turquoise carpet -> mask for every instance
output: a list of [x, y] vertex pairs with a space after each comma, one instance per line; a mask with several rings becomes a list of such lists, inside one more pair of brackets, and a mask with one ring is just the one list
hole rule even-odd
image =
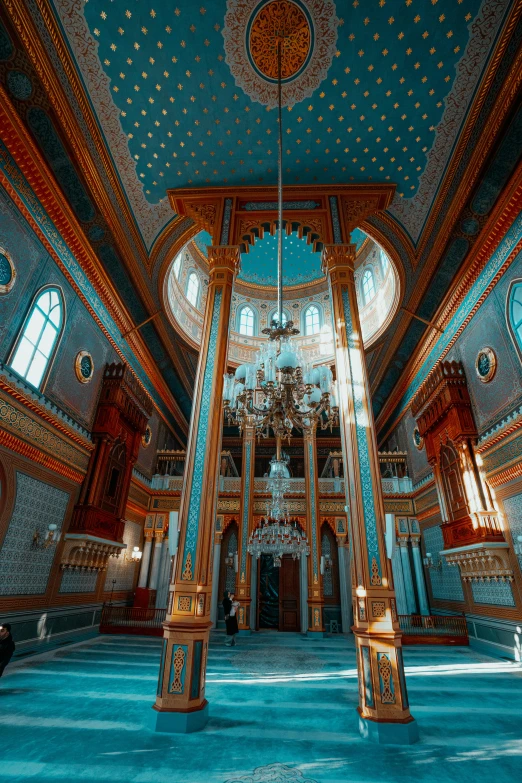
[[237, 648], [225, 648], [223, 635], [217, 632], [212, 638], [207, 681], [211, 718], [204, 732], [186, 736], [158, 735], [145, 728], [156, 689], [160, 639], [102, 636], [68, 649], [59, 649], [45, 658], [28, 659], [21, 667], [8, 669], [0, 682], [0, 773], [3, 781], [150, 783], [389, 783], [409, 780], [438, 783], [511, 783], [522, 778], [522, 668], [511, 662], [489, 658], [466, 648], [406, 647], [405, 658], [411, 708], [421, 731], [421, 741], [411, 748], [369, 745], [359, 738], [356, 713], [357, 687], [353, 641], [340, 637], [312, 641], [293, 634], [262, 633], [240, 639]]

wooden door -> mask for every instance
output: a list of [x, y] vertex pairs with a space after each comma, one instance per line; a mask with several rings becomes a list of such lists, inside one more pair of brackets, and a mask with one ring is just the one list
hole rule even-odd
[[284, 555], [282, 560], [279, 577], [279, 630], [296, 632], [300, 630], [300, 561], [291, 557], [291, 555]]

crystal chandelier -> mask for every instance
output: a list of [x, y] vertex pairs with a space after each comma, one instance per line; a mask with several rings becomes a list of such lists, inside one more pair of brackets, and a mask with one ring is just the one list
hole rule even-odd
[[292, 345], [291, 338], [299, 333], [291, 321], [283, 322], [283, 206], [282, 161], [281, 38], [278, 43], [278, 133], [279, 137], [278, 158], [278, 301], [277, 316], [273, 318], [270, 327], [262, 331], [269, 337], [266, 345], [257, 353], [255, 363], [238, 366], [235, 375], [225, 373], [223, 394], [225, 417], [228, 424], [238, 426], [241, 433], [247, 422], [254, 425], [258, 437], [268, 437], [271, 429], [274, 433], [277, 446], [276, 460], [280, 460], [280, 446], [282, 439], [290, 439], [293, 429], [302, 430], [317, 425], [324, 429], [338, 425], [339, 414], [334, 385], [330, 368], [325, 366], [315, 367], [305, 359], [299, 348]]
[[281, 566], [281, 560], [284, 554], [291, 554], [294, 559], [300, 559], [302, 555], [308, 555], [310, 551], [306, 537], [296, 520], [267, 518], [262, 520], [260, 526], [254, 530], [249, 540], [247, 550], [253, 557], [260, 558], [261, 554], [272, 554], [275, 567]]

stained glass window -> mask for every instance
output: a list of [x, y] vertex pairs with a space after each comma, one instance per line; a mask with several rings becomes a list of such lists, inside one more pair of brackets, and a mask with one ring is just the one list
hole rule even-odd
[[33, 386], [39, 388], [53, 353], [62, 325], [62, 297], [59, 289], [51, 288], [46, 288], [37, 297], [25, 322], [17, 343], [11, 362], [12, 369]]

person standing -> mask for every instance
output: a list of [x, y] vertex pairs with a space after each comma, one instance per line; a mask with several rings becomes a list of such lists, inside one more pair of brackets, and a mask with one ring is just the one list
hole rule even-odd
[[11, 624], [6, 623], [0, 626], [0, 677], [1, 677], [13, 654], [15, 649], [15, 644], [11, 632]]
[[238, 632], [238, 624], [236, 615], [237, 609], [239, 606], [239, 602], [234, 601], [234, 593], [229, 593], [229, 590], [224, 592], [223, 606], [225, 617], [227, 641], [224, 643], [228, 646], [235, 646], [235, 636]]

